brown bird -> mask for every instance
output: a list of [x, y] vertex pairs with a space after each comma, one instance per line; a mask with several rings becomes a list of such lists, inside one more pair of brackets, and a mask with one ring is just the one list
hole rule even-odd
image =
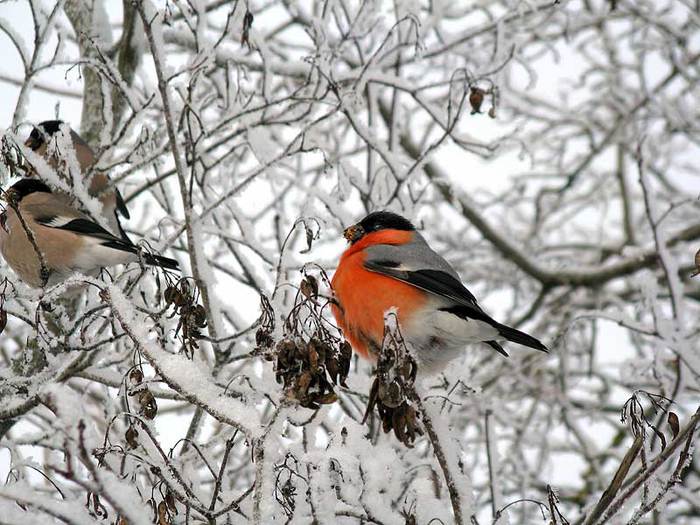
[[[50, 141], [56, 139], [61, 132], [68, 133], [82, 174], [85, 176], [96, 161], [95, 154], [88, 144], [74, 131], [61, 120], [48, 120], [40, 123], [34, 128], [25, 142], [26, 146], [46, 159], [48, 163], [54, 170], [58, 169], [60, 158], [60, 153], [57, 148], [49, 148]], [[112, 233], [118, 233], [123, 239], [129, 239], [120, 224], [118, 213], [129, 220], [130, 215], [123, 198], [117, 188], [110, 186], [110, 179], [105, 173], [95, 172], [91, 176], [87, 190], [90, 196], [98, 199], [104, 208], [102, 214], [106, 219]]]
[[[0, 216], [0, 252], [8, 264], [21, 279], [33, 287], [57, 284], [76, 272], [94, 274], [102, 268], [137, 261], [140, 255], [144, 263], [170, 269], [178, 269], [178, 263], [173, 259], [141, 252], [131, 241], [113, 235], [90, 218], [70, 205], [70, 197], [61, 193], [53, 193], [47, 185], [37, 179], [23, 178], [3, 193], [3, 198], [10, 204]], [[37, 252], [42, 254], [45, 271], [42, 275], [42, 259]], [[32, 241], [26, 230], [31, 232]]]

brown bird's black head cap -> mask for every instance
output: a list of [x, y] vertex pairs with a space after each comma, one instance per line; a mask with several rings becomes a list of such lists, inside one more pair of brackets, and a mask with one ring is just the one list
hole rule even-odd
[[34, 127], [27, 140], [26, 144], [30, 149], [35, 150], [42, 146], [45, 142], [45, 136], [51, 137], [59, 131], [61, 126], [65, 123], [61, 120], [48, 120], [40, 123], [35, 127]]
[[46, 184], [39, 180], [32, 178], [22, 178], [4, 192], [4, 196], [5, 200], [12, 201], [16, 203], [20, 202], [25, 196], [38, 192], [51, 193], [51, 189]]

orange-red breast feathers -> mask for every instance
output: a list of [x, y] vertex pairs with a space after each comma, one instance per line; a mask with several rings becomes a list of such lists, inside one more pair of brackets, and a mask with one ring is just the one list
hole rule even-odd
[[384, 312], [395, 306], [398, 310], [399, 323], [403, 326], [409, 323], [413, 312], [423, 306], [427, 299], [425, 293], [417, 288], [388, 276], [367, 270], [364, 266], [365, 254], [364, 249], [370, 246], [380, 244], [400, 245], [410, 242], [413, 238], [413, 231], [385, 229], [367, 234], [348, 248], [341, 257], [339, 265], [332, 280], [332, 287], [339, 305], [332, 305], [332, 311], [343, 333], [357, 353], [366, 358], [373, 358], [372, 345], [376, 348], [381, 347], [384, 330]]

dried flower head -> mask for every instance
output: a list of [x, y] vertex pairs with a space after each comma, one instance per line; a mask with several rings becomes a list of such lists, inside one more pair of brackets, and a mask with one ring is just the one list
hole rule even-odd
[[417, 363], [410, 353], [402, 336], [400, 330], [395, 312], [388, 312], [385, 318], [385, 330], [382, 346], [379, 352], [377, 363], [376, 375], [370, 390], [368, 405], [363, 419], [364, 423], [376, 407], [385, 433], [392, 431], [398, 440], [411, 447], [417, 435], [422, 435], [423, 431], [420, 425], [417, 411], [412, 402], [411, 397], [417, 372]]
[[[337, 398], [334, 387], [339, 384], [344, 386], [349, 372], [352, 354], [350, 344], [338, 337], [336, 328], [328, 323], [323, 314], [323, 310], [330, 304], [330, 300], [321, 298], [319, 291], [319, 281], [316, 277], [306, 274], [299, 287], [294, 304], [284, 323], [284, 337], [275, 346], [276, 361], [275, 366], [276, 380], [283, 385], [287, 396], [297, 401], [301, 406], [312, 409], [335, 402]], [[321, 280], [329, 288], [328, 279], [322, 271]]]

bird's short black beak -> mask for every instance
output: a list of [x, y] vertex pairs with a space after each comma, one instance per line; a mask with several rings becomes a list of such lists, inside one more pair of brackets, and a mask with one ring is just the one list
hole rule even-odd
[[345, 229], [343, 234], [346, 240], [352, 244], [356, 242], [364, 236], [366, 232], [363, 227], [359, 224], [355, 224]]
[[40, 147], [41, 143], [40, 139], [32, 136], [31, 136], [25, 141], [24, 145], [33, 151], [34, 151]]

